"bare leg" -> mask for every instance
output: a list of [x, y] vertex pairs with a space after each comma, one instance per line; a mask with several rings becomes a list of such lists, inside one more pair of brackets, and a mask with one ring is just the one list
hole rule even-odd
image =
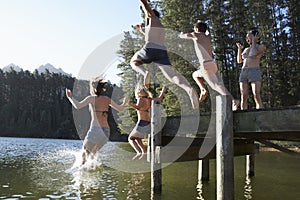
[[83, 148], [82, 153], [82, 161], [81, 165], [84, 165], [86, 163], [87, 159], [87, 154], [85, 150]]
[[234, 98], [231, 94], [222, 83], [220, 83], [216, 75], [210, 77], [205, 79], [207, 82], [211, 87], [213, 89], [219, 93], [219, 94], [224, 95], [229, 95], [231, 97], [232, 101], [232, 109], [233, 111], [237, 110], [240, 104], [240, 101], [235, 99]]
[[132, 159], [134, 160], [135, 159], [142, 154], [143, 150], [139, 147], [139, 145], [136, 140], [136, 137], [129, 137], [129, 143], [133, 148], [136, 152], [136, 157], [135, 155]]
[[248, 98], [248, 83], [244, 82], [240, 82], [240, 86], [241, 98], [241, 110], [247, 110], [248, 108], [247, 100]]
[[143, 63], [140, 59], [137, 58], [136, 53], [132, 58], [130, 64], [133, 70], [134, 70], [144, 76], [144, 84], [148, 89], [150, 86], [150, 75], [149, 71], [147, 71], [143, 66], [142, 67]]
[[193, 78], [199, 87], [200, 89], [201, 95], [200, 93], [199, 103], [203, 102], [206, 98], [208, 94], [208, 89], [207, 91], [206, 87], [204, 83], [204, 78], [200, 76], [199, 75], [198, 71], [195, 71], [192, 75]]
[[159, 67], [164, 75], [170, 82], [175, 84], [177, 85], [186, 91], [188, 94], [189, 95], [192, 106], [195, 109], [199, 109], [198, 96], [196, 92], [190, 85], [186, 79], [180, 74], [175, 71], [172, 67], [172, 66], [163, 65], [159, 66]]
[[262, 109], [263, 107], [263, 106], [260, 93], [261, 93], [261, 82], [259, 81], [255, 81], [257, 82], [252, 82], [251, 85], [252, 90], [254, 98], [256, 105], [256, 109]]
[[147, 153], [147, 150], [142, 141], [142, 139], [138, 138], [137, 137], [136, 142], [137, 142], [139, 146], [142, 151], [141, 156], [138, 158], [140, 159], [144, 157]]

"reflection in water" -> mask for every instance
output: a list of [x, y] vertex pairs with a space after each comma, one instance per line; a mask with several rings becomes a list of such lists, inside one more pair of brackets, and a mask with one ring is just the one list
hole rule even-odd
[[247, 200], [253, 199], [252, 198], [252, 191], [251, 180], [250, 176], [246, 176], [245, 184], [244, 189], [244, 196], [246, 199]]
[[201, 200], [205, 200], [203, 196], [202, 197], [203, 191], [203, 184], [201, 180], [199, 180], [196, 189], [197, 187], [197, 192], [198, 194], [197, 199]]
[[138, 199], [139, 195], [140, 194], [145, 192], [144, 184], [143, 183], [145, 180], [145, 175], [141, 173], [137, 174], [132, 174], [131, 178], [128, 182], [128, 190], [126, 198], [128, 200]]
[[[119, 145], [130, 148], [129, 144], [109, 143], [100, 151], [101, 162], [97, 162], [91, 170], [79, 170], [72, 167], [80, 155], [82, 142], [75, 140], [69, 140], [5, 138], [0, 138], [0, 199], [37, 199], [41, 200], [60, 199], [72, 199], [76, 200], [83, 199], [99, 200], [103, 199], [110, 200], [139, 200], [149, 199], [153, 200], [170, 199], [174, 200], [181, 199], [200, 199], [210, 200], [215, 199], [215, 178], [208, 183], [204, 181], [197, 183], [197, 162], [193, 162], [177, 163], [165, 169], [163, 175], [163, 190], [161, 195], [151, 196], [151, 192], [150, 185], [151, 181], [150, 173], [144, 172], [150, 165], [144, 160], [135, 162], [118, 152], [116, 146]], [[299, 199], [300, 194], [299, 185], [300, 176], [299, 172], [300, 160], [295, 158], [274, 152], [261, 152], [256, 158], [258, 159], [256, 176], [255, 180], [247, 177], [245, 181], [244, 161], [243, 157], [236, 157], [236, 186], [242, 190], [236, 190], [235, 199], [270, 199], [274, 200], [291, 199]], [[135, 169], [134, 173], [121, 171], [111, 166], [122, 165], [122, 168]], [[215, 177], [215, 170], [210, 176]]]

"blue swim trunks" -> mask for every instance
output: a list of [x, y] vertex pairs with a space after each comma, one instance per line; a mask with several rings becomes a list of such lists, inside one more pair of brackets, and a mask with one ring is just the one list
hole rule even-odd
[[262, 75], [261, 71], [259, 67], [245, 67], [247, 68], [242, 68], [239, 78], [239, 82], [246, 82], [250, 83], [252, 82], [261, 81], [262, 79]]
[[169, 59], [166, 47], [153, 43], [149, 42], [145, 44], [141, 50], [137, 52], [137, 58], [141, 60], [144, 63], [148, 64], [152, 62], [153, 62], [160, 65], [171, 65], [171, 63]]
[[148, 133], [149, 135], [151, 131], [151, 123], [149, 121], [141, 120], [139, 121], [138, 121], [135, 127], [130, 134], [129, 137], [133, 136], [134, 137], [143, 138], [147, 137]]

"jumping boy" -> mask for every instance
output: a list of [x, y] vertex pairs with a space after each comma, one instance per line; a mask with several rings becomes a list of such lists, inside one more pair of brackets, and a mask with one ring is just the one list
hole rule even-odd
[[150, 76], [149, 72], [143, 66], [144, 63], [148, 64], [152, 62], [156, 63], [164, 75], [170, 82], [174, 83], [183, 89], [187, 92], [191, 102], [193, 108], [198, 109], [199, 105], [196, 91], [191, 87], [186, 79], [182, 75], [177, 73], [173, 68], [170, 62], [165, 44], [165, 31], [163, 26], [160, 20], [160, 16], [158, 11], [152, 10], [146, 0], [140, 0], [142, 4], [143, 11], [145, 14], [145, 22], [146, 24], [143, 30], [140, 25], [136, 25], [136, 29], [141, 31], [145, 36], [145, 44], [141, 50], [135, 53], [135, 54], [132, 58], [130, 63], [133, 69], [144, 76], [144, 85], [149, 88], [150, 82]]
[[222, 95], [230, 95], [232, 98], [232, 102], [233, 110], [237, 110], [239, 105], [239, 101], [234, 99], [234, 98], [228, 91], [224, 86], [224, 85], [219, 82], [216, 74], [218, 70], [217, 65], [213, 58], [212, 53], [212, 46], [210, 32], [209, 34], [207, 24], [199, 20], [194, 26], [194, 32], [190, 33], [181, 33], [179, 37], [185, 39], [193, 39], [195, 51], [200, 63], [200, 65], [197, 71], [193, 72], [192, 76], [195, 81], [199, 87], [201, 92], [199, 100], [200, 103], [204, 101], [208, 94], [208, 90], [206, 88], [204, 83], [204, 79], [210, 86], [213, 89]]

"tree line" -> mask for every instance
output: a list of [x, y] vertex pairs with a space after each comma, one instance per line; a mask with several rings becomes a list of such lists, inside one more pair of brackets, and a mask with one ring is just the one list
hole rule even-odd
[[[17, 72], [11, 68], [8, 72], [3, 72], [0, 68], [0, 89], [1, 93], [0, 104], [0, 136], [28, 137], [51, 138], [78, 139], [84, 137], [89, 126], [90, 116], [86, 114], [89, 110], [86, 108], [82, 109], [82, 118], [87, 118], [88, 123], [80, 124], [76, 124], [73, 116], [72, 107], [65, 95], [65, 88], [69, 88], [73, 90], [74, 84], [77, 84], [76, 92], [78, 100], [82, 100], [85, 96], [89, 94], [89, 80], [77, 80], [73, 77], [55, 73], [50, 73], [47, 69], [45, 73], [40, 73], [36, 70], [32, 73], [28, 71], [23, 71]], [[110, 117], [109, 122], [111, 129], [111, 140], [123, 140], [127, 138], [121, 136], [116, 123], [117, 118]], [[108, 82], [107, 86], [107, 90], [104, 95], [111, 96], [114, 90], [122, 91], [117, 86]]]
[[[264, 1], [250, 0], [164, 0], [162, 1], [151, 1], [152, 8], [156, 8], [161, 14], [161, 19], [163, 24], [167, 31], [166, 33], [167, 45], [171, 62], [174, 68], [186, 78], [194, 88], [198, 88], [192, 78], [192, 72], [196, 70], [195, 66], [198, 61], [194, 51], [192, 41], [184, 41], [178, 38], [179, 32], [193, 32], [193, 25], [197, 20], [201, 20], [207, 23], [212, 37], [214, 57], [218, 64], [219, 74], [225, 85], [235, 98], [240, 98], [238, 79], [242, 65], [237, 63], [237, 49], [236, 42], [240, 42], [246, 47], [248, 46], [245, 40], [246, 34], [249, 29], [258, 28], [262, 35], [262, 40], [266, 48], [264, 55], [261, 60], [261, 68], [263, 73], [262, 88], [262, 98], [265, 108], [275, 108], [298, 105], [300, 104], [299, 92], [300, 84], [299, 78], [300, 74], [299, 66], [300, 54], [300, 32], [299, 23], [300, 1], [294, 0], [268, 0]], [[134, 53], [140, 49], [144, 43], [144, 36], [137, 31], [132, 30], [124, 33], [124, 38], [120, 46], [119, 55], [125, 60], [117, 66], [122, 72], [123, 90], [132, 93], [136, 84], [141, 83], [141, 77], [136, 74], [130, 66], [130, 60]], [[166, 110], [168, 116], [172, 116], [180, 114], [180, 106], [177, 99], [178, 95], [185, 94], [180, 88], [174, 88], [172, 92], [168, 92], [163, 101], [163, 105]], [[158, 86], [154, 85], [151, 90], [155, 93], [160, 88], [162, 84], [168, 84], [158, 69], [155, 65], [144, 65], [152, 73], [152, 82], [161, 84]], [[200, 105], [200, 111], [205, 112], [209, 112], [211, 108], [210, 99], [208, 99]], [[254, 104], [251, 92], [249, 92], [249, 109], [254, 109]], [[126, 113], [121, 116], [121, 120], [126, 122], [130, 114]], [[128, 125], [122, 123], [121, 128], [124, 132], [128, 131]], [[141, 22], [143, 22], [143, 13], [141, 16]], [[181, 54], [185, 55], [184, 59]], [[129, 97], [134, 100], [133, 96]]]
[[[300, 0], [268, 0], [264, 1], [250, 0], [166, 0], [152, 2], [152, 7], [157, 9], [162, 14], [161, 18], [165, 28], [173, 31], [167, 31], [167, 43], [170, 59], [174, 68], [186, 78], [194, 88], [198, 88], [191, 75], [198, 61], [194, 51], [192, 41], [184, 41], [178, 38], [178, 32], [192, 32], [194, 23], [199, 19], [206, 22], [209, 26], [214, 49], [214, 56], [218, 64], [219, 74], [225, 85], [235, 98], [240, 98], [238, 78], [241, 67], [236, 60], [237, 52], [236, 41], [240, 42], [246, 46], [245, 38], [247, 30], [254, 27], [259, 28], [262, 34], [262, 40], [266, 47], [266, 51], [261, 61], [261, 68], [263, 72], [262, 98], [265, 108], [275, 108], [298, 105], [300, 104], [299, 93], [300, 83], [299, 79], [300, 41], [299, 15], [300, 11]], [[81, 138], [89, 125], [76, 125], [73, 120], [72, 109], [64, 94], [65, 87], [71, 88], [76, 87], [77, 91], [81, 91], [78, 100], [88, 94], [88, 81], [82, 81], [83, 84], [76, 85], [76, 80], [72, 77], [47, 72], [40, 74], [36, 71], [32, 73], [28, 71], [14, 72], [16, 71], [4, 72], [0, 70], [0, 89], [1, 93], [0, 104], [0, 136], [37, 137], [70, 138]], [[134, 53], [140, 49], [144, 43], [144, 37], [141, 33], [134, 31], [124, 32], [124, 38], [120, 44], [119, 55], [123, 61], [117, 66], [121, 71], [122, 82], [120, 87], [108, 83], [107, 95], [112, 95], [114, 90], [120, 91], [116, 99], [120, 99], [123, 94], [133, 102], [135, 101], [134, 92], [135, 86], [142, 82], [142, 77], [132, 70], [130, 66], [130, 60]], [[168, 90], [162, 103], [166, 112], [165, 115], [172, 116], [180, 115], [180, 104], [177, 98], [185, 98], [185, 92], [175, 86], [170, 86], [168, 81], [164, 77], [156, 65], [144, 65], [152, 74], [151, 92], [156, 96], [164, 84], [173, 89]], [[133, 128], [137, 118], [135, 110], [128, 107], [123, 111], [109, 119], [113, 132], [128, 134]], [[200, 105], [200, 112], [209, 112], [211, 107], [209, 98]], [[253, 98], [249, 97], [249, 108], [254, 108]], [[76, 130], [80, 132], [78, 137]], [[181, 54], [185, 55], [184, 59]]]

